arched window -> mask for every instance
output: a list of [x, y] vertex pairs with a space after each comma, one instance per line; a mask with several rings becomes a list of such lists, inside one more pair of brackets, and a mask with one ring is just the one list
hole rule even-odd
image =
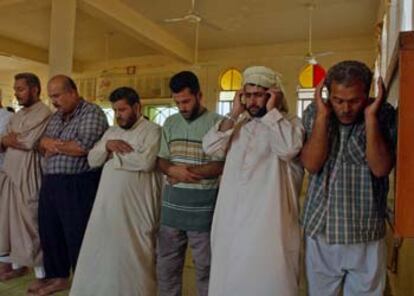
[[[318, 64], [315, 62], [311, 62], [304, 67], [302, 69], [299, 75], [299, 85], [297, 89], [297, 113], [298, 117], [302, 117], [304, 111], [309, 104], [313, 101], [314, 97], [315, 88], [324, 77], [326, 73], [324, 68]], [[324, 89], [323, 96], [328, 95]]]
[[224, 115], [230, 112], [235, 92], [241, 88], [242, 80], [242, 75], [240, 71], [234, 68], [232, 68], [223, 72], [220, 78], [219, 83], [220, 87], [219, 100], [217, 106], [217, 113]]
[[163, 105], [149, 105], [144, 107], [143, 110], [143, 114], [148, 117], [149, 120], [163, 126], [166, 119], [170, 116], [174, 114], [178, 113], [178, 109], [175, 105], [171, 104], [165, 104]]

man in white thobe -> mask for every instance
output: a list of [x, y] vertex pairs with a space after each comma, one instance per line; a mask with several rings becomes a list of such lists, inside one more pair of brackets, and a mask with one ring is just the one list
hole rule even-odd
[[159, 220], [161, 183], [162, 179], [160, 174], [154, 170], [156, 158], [159, 149], [160, 135], [160, 127], [144, 118], [141, 114], [138, 94], [131, 88], [124, 87], [116, 90], [109, 97], [116, 115], [118, 127], [113, 127], [107, 130], [102, 138], [88, 154], [88, 163], [93, 167], [104, 165], [98, 191], [82, 245], [77, 265], [70, 295], [75, 296], [116, 296], [130, 295], [149, 296], [156, 295], [155, 246], [155, 241]]
[[203, 147], [208, 155], [227, 155], [213, 220], [211, 241], [212, 255], [209, 295], [216, 296], [234, 295], [243, 296], [259, 295], [264, 296], [281, 295], [286, 296], [298, 294], [300, 234], [298, 216], [298, 198], [303, 176], [303, 170], [299, 163], [297, 156], [302, 146], [304, 135], [304, 131], [299, 119], [288, 115], [283, 89], [279, 75], [272, 70], [262, 66], [253, 66], [243, 72], [243, 89], [237, 92], [234, 99], [232, 111], [220, 122], [207, 133], [203, 140]]
[[36, 279], [29, 289], [29, 294], [43, 285], [45, 276], [38, 230], [38, 211], [39, 191], [41, 179], [41, 157], [37, 149], [37, 144], [48, 123], [51, 111], [40, 99], [41, 86], [39, 78], [34, 73], [19, 73], [15, 75], [14, 89], [16, 99], [22, 108], [10, 118], [5, 131], [0, 137], [0, 152], [5, 152], [4, 162], [0, 175], [0, 281], [9, 280], [24, 275], [27, 271], [27, 267], [33, 267]]
[[[0, 94], [0, 135], [4, 134], [6, 132], [6, 128], [10, 118], [13, 114], [13, 113], [8, 111], [7, 109], [2, 106], [1, 97], [1, 91]], [[0, 171], [2, 167], [4, 159], [4, 152], [0, 152]]]

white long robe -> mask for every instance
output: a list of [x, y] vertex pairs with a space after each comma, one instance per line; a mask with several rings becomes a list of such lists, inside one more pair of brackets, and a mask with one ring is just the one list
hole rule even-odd
[[[105, 133], [103, 137], [89, 153], [88, 158], [89, 164], [94, 167], [99, 166], [105, 163], [102, 174], [96, 198], [81, 248], [70, 295], [75, 296], [113, 296], [156, 295], [155, 248], [155, 240], [159, 222], [161, 180], [161, 175], [155, 171], [155, 164], [160, 142], [160, 127], [142, 118], [129, 130], [124, 130], [118, 127], [112, 127]], [[114, 153], [113, 158], [107, 161], [108, 154], [105, 148], [106, 142], [111, 139], [118, 139], [126, 141], [134, 148], [134, 152], [122, 155]]]
[[227, 155], [213, 220], [211, 239], [212, 257], [209, 291], [210, 296], [246, 295], [275, 296], [298, 295], [300, 233], [298, 217], [298, 198], [303, 176], [303, 170], [298, 161], [297, 156], [302, 146], [304, 135], [304, 131], [299, 119], [283, 115], [274, 109], [261, 118], [252, 120], [246, 123], [245, 118], [233, 129], [223, 132], [218, 131], [219, 124], [209, 131], [203, 139], [203, 147], [207, 154]]
[[[13, 113], [8, 111], [4, 108], [0, 107], [0, 135], [4, 134], [6, 131], [7, 125], [10, 119], [10, 118], [13, 114]], [[4, 152], [0, 152], [0, 169], [2, 168], [4, 159]]]
[[24, 146], [25, 150], [16, 149], [8, 147], [6, 151], [2, 170], [0, 172], [0, 253], [9, 253], [12, 262], [25, 266], [38, 266], [42, 264], [42, 255], [38, 230], [38, 196], [41, 180], [41, 157], [36, 148], [37, 143], [44, 131], [51, 113], [50, 109], [43, 103], [39, 101], [31, 106], [23, 108], [13, 115], [8, 123], [6, 133], [18, 133], [18, 141]]

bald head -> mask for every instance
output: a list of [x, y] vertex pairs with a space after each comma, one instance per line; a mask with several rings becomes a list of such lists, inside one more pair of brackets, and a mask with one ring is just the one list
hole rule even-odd
[[49, 85], [51, 83], [57, 83], [61, 85], [66, 91], [76, 91], [77, 93], [77, 87], [74, 81], [68, 76], [61, 74], [53, 76], [49, 81]]
[[65, 116], [71, 114], [76, 108], [80, 101], [80, 98], [77, 89], [76, 85], [73, 80], [69, 77], [65, 75], [56, 75], [51, 78], [48, 83], [48, 94], [55, 108]]

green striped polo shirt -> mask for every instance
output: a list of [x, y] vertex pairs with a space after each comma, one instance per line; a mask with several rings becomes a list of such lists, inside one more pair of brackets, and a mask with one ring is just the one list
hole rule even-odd
[[[179, 183], [172, 185], [166, 185], [163, 192], [163, 197], [161, 213], [161, 224], [183, 230], [205, 231], [209, 231], [213, 214], [218, 188], [219, 178], [202, 179], [199, 183]], [[202, 140], [204, 136], [222, 117], [214, 112], [210, 112], [206, 110], [199, 116], [195, 119], [190, 121], [183, 118], [181, 114], [175, 114], [169, 117], [165, 122], [162, 131], [161, 146], [158, 156], [176, 164], [200, 165], [213, 161], [225, 161], [221, 158], [217, 158], [211, 157], [205, 154], [202, 148]]]

